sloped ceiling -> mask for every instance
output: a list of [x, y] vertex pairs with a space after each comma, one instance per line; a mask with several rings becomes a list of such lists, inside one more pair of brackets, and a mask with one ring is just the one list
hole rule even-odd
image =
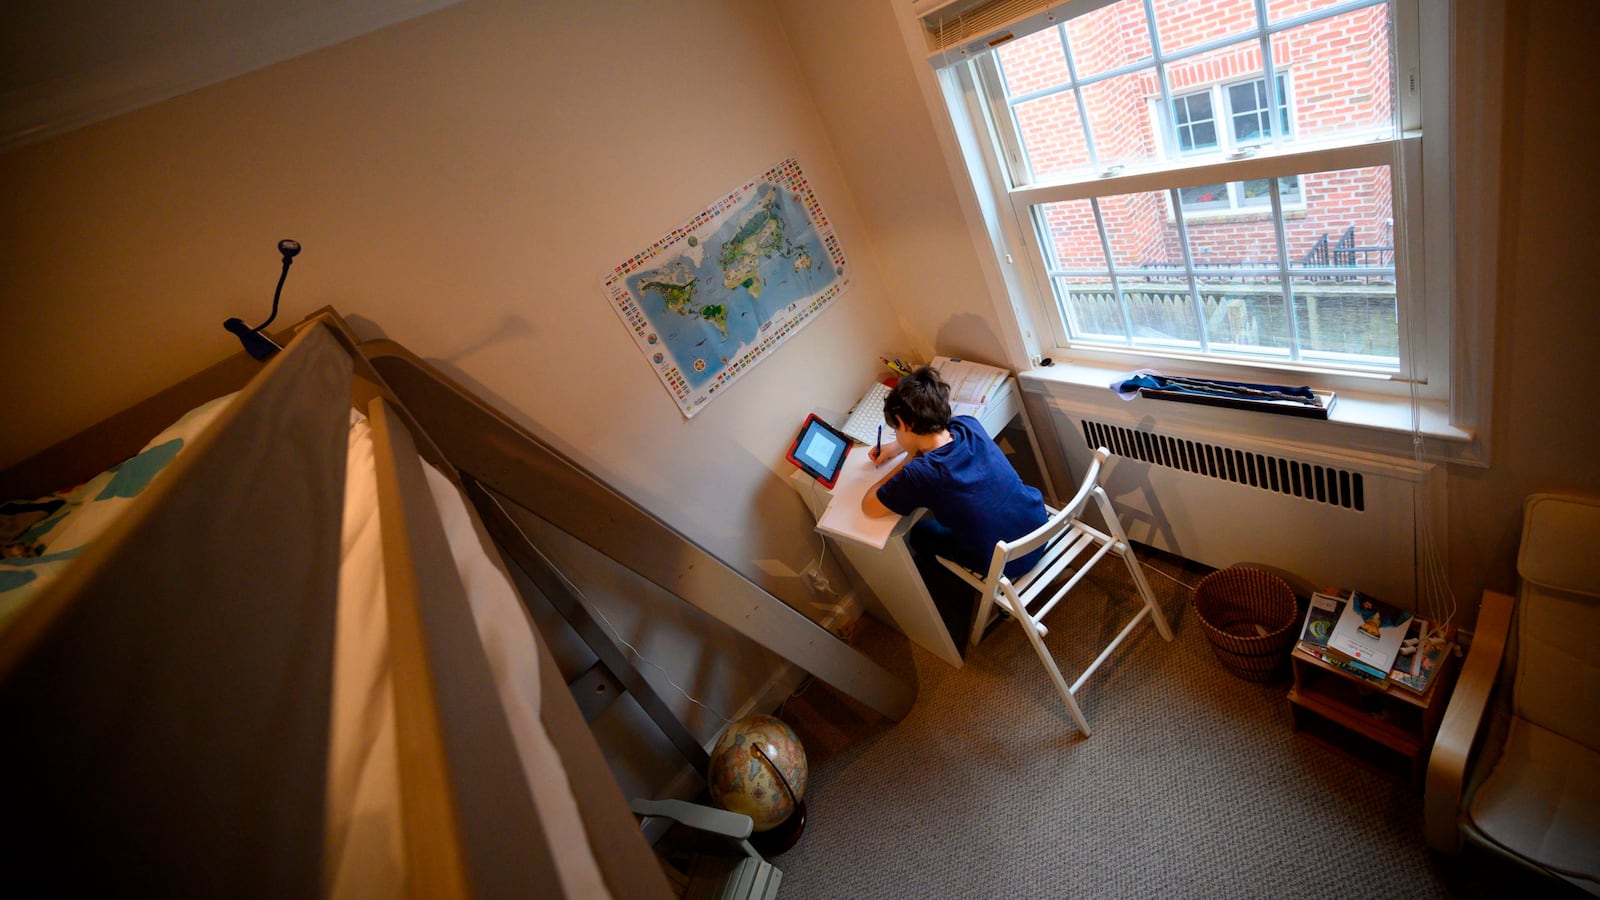
[[153, 0], [125, 3], [96, 0], [6, 0], [5, 27], [0, 30], [0, 152], [158, 102], [454, 4], [461, 0]]

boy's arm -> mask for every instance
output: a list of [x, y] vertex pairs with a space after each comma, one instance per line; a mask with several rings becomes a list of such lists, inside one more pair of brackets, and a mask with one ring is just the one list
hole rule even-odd
[[[864, 514], [872, 518], [877, 518], [895, 514], [879, 500], [877, 494], [879, 489], [899, 472], [908, 458], [902, 458], [862, 495], [861, 508]], [[889, 445], [884, 445], [885, 452], [889, 449]]]
[[903, 451], [897, 440], [892, 439], [887, 443], [868, 449], [868, 457], [876, 466], [880, 466], [885, 462], [893, 459]]

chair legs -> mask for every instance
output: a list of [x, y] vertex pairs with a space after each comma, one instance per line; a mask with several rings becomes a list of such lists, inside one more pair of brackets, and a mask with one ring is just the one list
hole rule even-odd
[[1068, 685], [1053, 656], [1045, 645], [1043, 639], [1029, 617], [1021, 615], [1018, 619], [1027, 638], [1046, 669], [1052, 683], [1066, 706], [1067, 710], [1084, 737], [1091, 736], [1091, 730], [1084, 715], [1075, 700], [1074, 687]]
[[1105, 520], [1110, 534], [1115, 540], [1114, 550], [1123, 560], [1160, 635], [1169, 642], [1173, 639], [1172, 631], [1145, 577], [1140, 564], [1109, 500], [1103, 489], [1097, 486], [1094, 491], [1095, 499]]
[[1126, 564], [1143, 600], [1144, 606], [1149, 613], [1158, 632], [1164, 640], [1173, 640], [1173, 634], [1165, 617], [1156, 601], [1133, 550], [1124, 538], [1118, 538], [1119, 546], [1116, 551]]
[[[1075, 698], [1075, 693], [1100, 665], [1132, 631], [1147, 614], [1165, 641], [1173, 640], [1172, 631], [1145, 577], [1140, 564], [1103, 490], [1097, 486], [1094, 490], [1094, 497], [1102, 512], [1113, 542], [1111, 548], [1125, 563], [1139, 593], [1143, 606], [1087, 667], [1075, 682], [1069, 685], [1047, 647], [1031, 616], [1025, 614], [1017, 616], [1029, 641], [1045, 667], [1052, 682], [1075, 723], [1085, 737], [1090, 736], [1091, 730]], [[1007, 602], [1020, 607], [1020, 600], [1008, 593]]]

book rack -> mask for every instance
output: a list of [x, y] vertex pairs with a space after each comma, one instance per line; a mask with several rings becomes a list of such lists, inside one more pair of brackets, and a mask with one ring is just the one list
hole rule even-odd
[[1448, 653], [1440, 660], [1440, 667], [1425, 692], [1418, 694], [1394, 685], [1377, 685], [1330, 666], [1296, 646], [1291, 655], [1294, 682], [1288, 696], [1295, 731], [1358, 762], [1406, 781], [1415, 791], [1421, 788], [1431, 747], [1450, 694], [1458, 667], [1454, 653]]

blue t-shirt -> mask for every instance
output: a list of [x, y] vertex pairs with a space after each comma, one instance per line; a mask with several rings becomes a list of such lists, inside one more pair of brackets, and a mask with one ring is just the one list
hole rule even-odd
[[[954, 534], [958, 552], [954, 561], [980, 573], [987, 572], [996, 542], [1016, 540], [1042, 525], [1048, 516], [1040, 491], [1023, 483], [1009, 461], [975, 418], [960, 415], [950, 421], [951, 442], [910, 461], [878, 490], [877, 498], [890, 510], [903, 516], [924, 507]], [[1044, 552], [1042, 548], [1006, 564], [1006, 575], [1017, 576], [1031, 568]]]

